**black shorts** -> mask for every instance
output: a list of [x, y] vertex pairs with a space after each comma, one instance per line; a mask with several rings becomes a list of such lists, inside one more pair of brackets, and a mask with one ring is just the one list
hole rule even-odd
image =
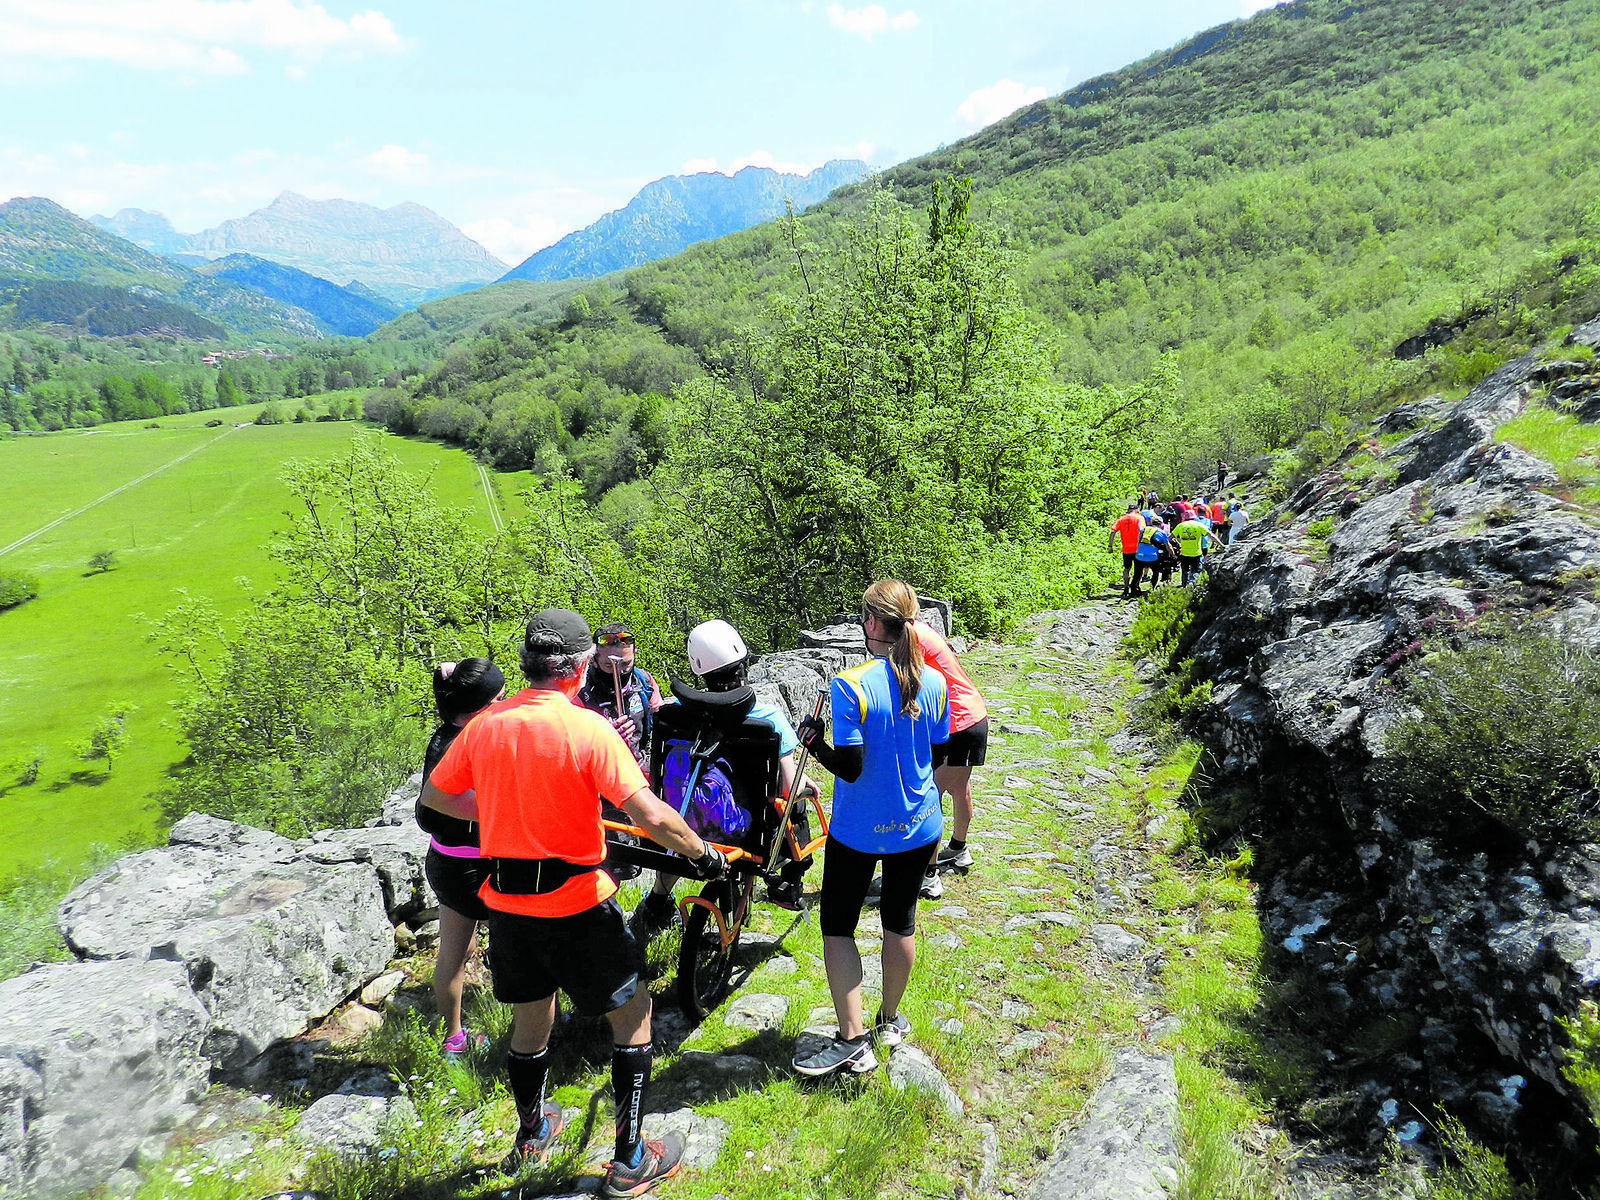
[[443, 854], [431, 846], [425, 857], [424, 869], [427, 882], [439, 899], [440, 905], [472, 920], [486, 922], [490, 919], [491, 911], [479, 897], [479, 886], [489, 877], [491, 860], [482, 858], [461, 858]]
[[614, 898], [567, 917], [536, 917], [494, 911], [490, 919], [489, 961], [495, 998], [503, 1003], [518, 1004], [543, 1000], [559, 990], [566, 992], [579, 1014], [601, 1016], [625, 1005], [641, 984], [642, 956]]
[[823, 936], [852, 937], [878, 861], [883, 862], [883, 880], [879, 906], [884, 932], [909, 937], [915, 932], [916, 907], [922, 882], [938, 839], [913, 849], [885, 854], [874, 854], [856, 850], [829, 836], [824, 848], [819, 929]]
[[988, 741], [989, 721], [987, 716], [971, 726], [952, 734], [946, 743], [933, 745], [932, 750], [932, 762], [935, 769], [942, 766], [961, 767], [973, 767], [985, 765]]
[[1124, 570], [1130, 569], [1136, 560], [1137, 551], [1131, 552], [1123, 551], [1123, 564]]

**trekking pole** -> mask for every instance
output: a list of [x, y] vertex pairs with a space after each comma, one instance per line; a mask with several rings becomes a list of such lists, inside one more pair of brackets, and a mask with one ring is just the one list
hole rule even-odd
[[[796, 799], [803, 786], [804, 772], [809, 762], [810, 754], [803, 742], [796, 757], [793, 787], [789, 788], [789, 794], [785, 799], [783, 818], [778, 828], [778, 837], [781, 838], [788, 829]], [[820, 721], [823, 709], [828, 697], [828, 685], [818, 685], [816, 700], [812, 714], [813, 719]]]

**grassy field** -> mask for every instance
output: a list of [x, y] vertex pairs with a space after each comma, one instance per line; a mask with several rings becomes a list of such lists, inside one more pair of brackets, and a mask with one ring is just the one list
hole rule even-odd
[[[0, 511], [0, 548], [43, 529], [37, 537], [0, 554], [0, 567], [30, 570], [41, 578], [41, 596], [0, 617], [0, 881], [52, 859], [68, 865], [83, 861], [95, 844], [147, 843], [157, 832], [150, 796], [182, 751], [168, 719], [183, 682], [151, 648], [147, 620], [171, 609], [179, 588], [210, 598], [226, 613], [271, 582], [274, 569], [263, 547], [283, 522], [289, 499], [279, 475], [288, 460], [332, 456], [356, 436], [376, 437], [411, 470], [428, 474], [441, 501], [473, 508], [487, 528], [489, 519], [476, 466], [460, 449], [402, 439], [347, 422], [235, 427], [235, 422], [252, 421], [261, 405], [163, 418], [156, 429], [135, 421], [84, 431], [0, 440], [0, 469], [13, 499]], [[135, 704], [126, 750], [108, 775], [103, 762], [86, 763], [75, 752], [108, 706], [120, 700]], [[38, 750], [45, 755], [38, 781], [22, 787], [9, 764]], [[90, 572], [90, 557], [108, 549], [116, 555], [112, 571]], [[512, 482], [500, 484], [515, 513]]]

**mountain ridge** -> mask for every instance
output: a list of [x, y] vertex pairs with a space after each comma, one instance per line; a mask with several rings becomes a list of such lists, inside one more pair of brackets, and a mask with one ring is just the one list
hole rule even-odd
[[861, 180], [870, 170], [861, 160], [832, 160], [804, 175], [781, 173], [768, 167], [746, 166], [731, 176], [710, 172], [662, 177], [643, 186], [625, 206], [539, 250], [501, 277], [501, 282], [515, 280], [552, 281], [569, 278], [592, 278], [673, 255], [693, 244], [736, 232], [782, 215], [789, 200], [800, 210], [824, 199], [840, 186]]

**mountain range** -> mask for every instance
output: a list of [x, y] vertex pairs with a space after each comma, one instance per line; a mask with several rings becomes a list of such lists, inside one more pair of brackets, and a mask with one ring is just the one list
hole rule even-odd
[[782, 215], [789, 201], [799, 210], [826, 199], [837, 187], [863, 179], [870, 169], [860, 160], [832, 160], [804, 175], [780, 173], [770, 168], [748, 166], [729, 176], [711, 172], [662, 178], [644, 186], [625, 207], [533, 254], [501, 278], [543, 281], [595, 277], [676, 254], [692, 244], [742, 230]]

